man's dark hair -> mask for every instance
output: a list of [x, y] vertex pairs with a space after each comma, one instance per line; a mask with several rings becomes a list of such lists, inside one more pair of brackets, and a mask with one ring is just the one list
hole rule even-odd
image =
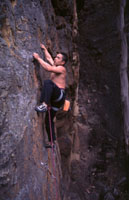
[[62, 52], [59, 53], [63, 56], [63, 60], [65, 63], [66, 64], [68, 60], [68, 57], [66, 53]]

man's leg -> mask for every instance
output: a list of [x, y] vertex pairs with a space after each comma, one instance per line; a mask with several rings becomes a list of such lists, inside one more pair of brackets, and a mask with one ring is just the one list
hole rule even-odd
[[45, 80], [44, 83], [43, 89], [41, 95], [40, 101], [41, 103], [44, 102], [48, 105], [50, 105], [51, 101], [52, 93], [53, 93], [54, 83], [50, 80]]
[[50, 80], [45, 80], [44, 82], [44, 86], [42, 91], [40, 101], [42, 104], [38, 106], [36, 106], [35, 110], [39, 112], [46, 112], [47, 110], [47, 105], [48, 107], [51, 103], [52, 93], [53, 95], [54, 83]]
[[[48, 139], [50, 143], [54, 142], [56, 140], [55, 129], [54, 125], [54, 121], [53, 121], [56, 114], [56, 111], [55, 111], [51, 109], [50, 110], [46, 112], [45, 120], [46, 130], [48, 135]], [[49, 115], [50, 113], [50, 117], [49, 119]]]

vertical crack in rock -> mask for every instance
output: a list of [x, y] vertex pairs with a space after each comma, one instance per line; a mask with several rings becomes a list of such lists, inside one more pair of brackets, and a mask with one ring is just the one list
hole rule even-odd
[[121, 98], [123, 110], [124, 124], [124, 132], [125, 136], [126, 150], [129, 156], [129, 90], [128, 73], [128, 48], [126, 35], [125, 30], [125, 20], [124, 16], [125, 12], [126, 0], [122, 0], [124, 1], [121, 1], [120, 10], [120, 16], [119, 23], [120, 21], [119, 27], [121, 39], [121, 57], [120, 70], [121, 88]]

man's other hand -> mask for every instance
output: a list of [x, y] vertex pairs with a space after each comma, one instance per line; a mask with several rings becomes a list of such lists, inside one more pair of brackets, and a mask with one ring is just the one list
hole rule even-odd
[[47, 48], [43, 45], [45, 44], [40, 44], [40, 47], [45, 50]]
[[33, 57], [36, 59], [40, 58], [39, 54], [37, 53], [33, 53]]

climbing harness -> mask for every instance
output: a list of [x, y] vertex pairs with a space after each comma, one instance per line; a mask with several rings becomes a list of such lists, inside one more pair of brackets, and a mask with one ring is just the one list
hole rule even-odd
[[55, 102], [59, 102], [62, 98], [64, 94], [64, 89], [60, 89], [61, 93], [59, 97], [55, 100], [53, 101]]
[[54, 111], [58, 111], [62, 108], [53, 107], [52, 105], [51, 109], [53, 109]]
[[[65, 92], [65, 90], [64, 89], [60, 89], [61, 92], [59, 97], [58, 98], [53, 101], [55, 102], [59, 102], [62, 98]], [[62, 108], [63, 107], [58, 108], [53, 106], [51, 108], [55, 111], [61, 110]]]
[[58, 111], [61, 110], [66, 111], [66, 112], [70, 110], [70, 101], [69, 100], [65, 100], [64, 105], [63, 106], [59, 108], [51, 106], [53, 107], [51, 107], [54, 111]]
[[[64, 105], [59, 108], [55, 107], [52, 106], [51, 108], [55, 111], [61, 110], [62, 109], [64, 111], [69, 111], [70, 109], [70, 101], [65, 99], [64, 104]], [[55, 102], [59, 102], [62, 98], [64, 94], [65, 90], [63, 89], [61, 89], [61, 92], [59, 97], [55, 100], [53, 101]]]

